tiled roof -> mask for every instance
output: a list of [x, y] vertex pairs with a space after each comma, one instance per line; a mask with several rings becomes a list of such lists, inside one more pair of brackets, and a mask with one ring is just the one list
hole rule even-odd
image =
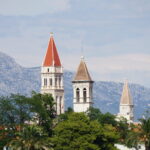
[[131, 96], [130, 91], [127, 80], [124, 84], [121, 98], [120, 104], [134, 105], [133, 104], [132, 97]]
[[73, 81], [92, 81], [92, 80], [88, 71], [86, 64], [82, 58], [81, 61], [77, 70], [77, 72]]
[[57, 50], [54, 40], [53, 36], [51, 36], [50, 39], [48, 46], [46, 55], [44, 61], [43, 66], [47, 67], [50, 66], [54, 66], [58, 67], [62, 65], [61, 64]]

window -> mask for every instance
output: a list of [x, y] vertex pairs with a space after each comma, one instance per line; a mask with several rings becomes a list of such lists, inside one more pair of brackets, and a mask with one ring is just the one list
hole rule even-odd
[[58, 105], [57, 107], [58, 101], [58, 96], [56, 96], [56, 105], [55, 103], [56, 107], [56, 112], [57, 114], [57, 109]]
[[61, 75], [59, 78], [59, 86], [61, 86]]
[[47, 72], [49, 72], [49, 68], [48, 67]]
[[83, 90], [83, 101], [86, 102], [87, 98], [87, 92], [85, 87]]
[[47, 80], [48, 79], [44, 78], [44, 86], [47, 86]]
[[55, 86], [57, 86], [57, 76], [55, 79]]
[[50, 86], [52, 86], [52, 78], [50, 78], [49, 83], [50, 81]]
[[76, 90], [76, 97], [78, 103], [80, 100], [80, 91], [78, 87]]
[[60, 109], [60, 113], [61, 115], [61, 111], [62, 101], [62, 96], [60, 96], [60, 107], [59, 105]]

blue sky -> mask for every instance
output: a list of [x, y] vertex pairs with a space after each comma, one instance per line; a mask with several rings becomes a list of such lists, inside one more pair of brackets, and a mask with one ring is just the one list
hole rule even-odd
[[46, 50], [50, 35], [50, 31], [54, 33], [55, 42], [61, 58], [62, 63], [65, 69], [75, 71], [79, 63], [81, 55], [84, 55], [87, 64], [92, 76], [93, 80], [122, 81], [126, 78], [131, 82], [143, 84], [144, 85], [150, 87], [150, 0], [79, 0], [20, 0], [0, 0], [0, 51], [4, 52], [15, 58], [18, 63], [26, 67], [41, 66]]

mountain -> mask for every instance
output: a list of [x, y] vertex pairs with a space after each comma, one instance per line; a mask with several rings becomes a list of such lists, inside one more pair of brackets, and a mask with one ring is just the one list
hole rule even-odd
[[40, 69], [39, 67], [31, 68], [25, 68], [16, 63], [14, 59], [9, 56], [3, 53], [0, 53], [0, 95], [7, 95], [11, 93], [16, 93], [27, 94], [31, 93], [32, 90], [39, 91], [40, 83]]
[[[27, 68], [23, 67], [16, 63], [14, 59], [9, 56], [5, 54], [0, 52], [0, 96], [6, 96], [11, 94], [12, 93], [18, 93], [29, 96], [33, 90], [37, 92], [41, 91], [40, 90], [40, 67]], [[119, 103], [121, 95], [123, 83], [112, 82], [102, 81], [98, 81], [94, 83], [94, 106], [98, 108], [103, 112], [110, 112], [114, 114], [117, 114], [119, 110]], [[140, 85], [136, 84], [130, 84], [131, 93], [134, 101], [135, 109], [135, 117], [136, 119], [141, 117], [144, 112], [149, 108], [150, 108], [150, 89]], [[69, 71], [65, 71], [64, 74], [65, 99], [65, 106], [66, 108], [71, 106], [72, 107], [73, 92], [72, 88], [72, 84], [71, 82], [73, 78], [73, 73]]]

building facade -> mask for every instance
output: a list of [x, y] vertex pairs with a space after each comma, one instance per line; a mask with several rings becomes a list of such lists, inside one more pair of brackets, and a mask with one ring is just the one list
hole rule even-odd
[[41, 68], [41, 92], [42, 94], [46, 93], [51, 94], [54, 99], [55, 103], [55, 107], [57, 115], [64, 113], [64, 94], [63, 77], [63, 68], [61, 64], [59, 56], [57, 50], [54, 40], [53, 35], [51, 35], [47, 50], [42, 67]]
[[76, 74], [72, 82], [73, 84], [73, 106], [74, 112], [85, 112], [92, 106], [93, 102], [93, 82], [88, 71], [86, 64], [83, 57], [82, 59], [81, 57], [81, 61], [80, 63]]

